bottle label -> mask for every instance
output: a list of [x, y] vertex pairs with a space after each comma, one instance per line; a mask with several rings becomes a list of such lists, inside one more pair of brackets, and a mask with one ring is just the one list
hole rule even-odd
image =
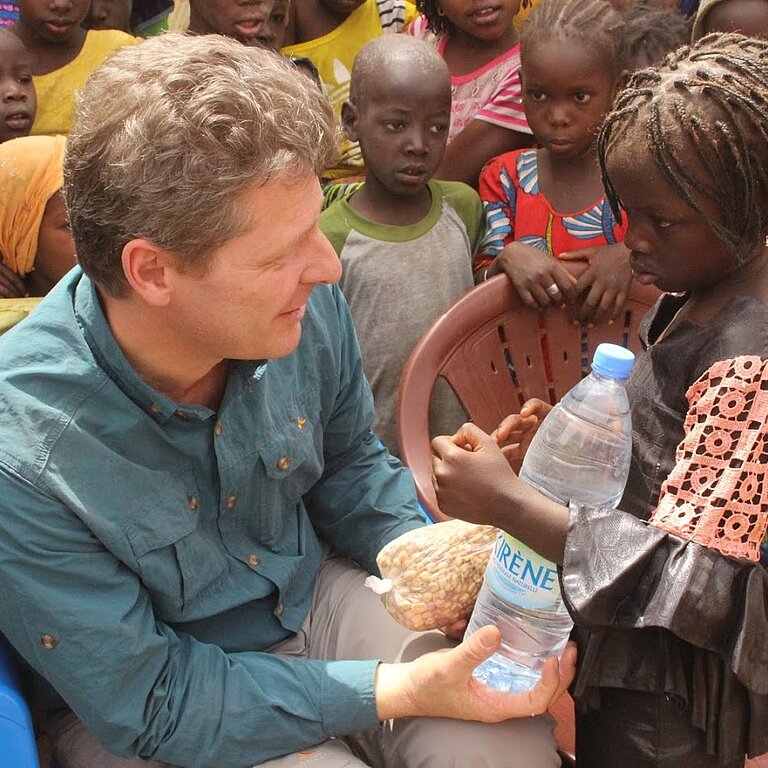
[[505, 533], [500, 533], [486, 571], [486, 578], [495, 592], [509, 603], [523, 607], [537, 609], [561, 608], [560, 588], [556, 564], [542, 557], [526, 545]]

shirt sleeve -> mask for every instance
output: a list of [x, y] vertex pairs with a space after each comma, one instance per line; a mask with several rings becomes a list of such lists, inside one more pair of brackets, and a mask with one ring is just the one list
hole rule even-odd
[[378, 574], [376, 557], [383, 546], [401, 534], [425, 524], [424, 517], [419, 513], [412, 473], [390, 454], [371, 430], [374, 415], [373, 398], [363, 371], [361, 356], [348, 306], [338, 286], [333, 286], [340, 327], [341, 378], [330, 417], [324, 428], [324, 447], [325, 469], [323, 476], [304, 499], [317, 532], [336, 549], [350, 556], [371, 573]]
[[471, 252], [473, 256], [477, 251], [484, 234], [484, 219], [483, 208], [478, 193], [467, 185], [460, 182], [445, 182], [441, 182], [445, 199], [458, 214], [465, 226], [470, 244]]
[[533, 133], [528, 124], [522, 102], [522, 92], [520, 76], [520, 61], [519, 52], [511, 58], [507, 64], [506, 76], [502, 80], [491, 98], [476, 115], [475, 119], [490, 123], [505, 128], [527, 134]]
[[483, 206], [484, 220], [484, 236], [474, 263], [474, 271], [487, 267], [501, 252], [506, 244], [513, 241], [515, 235], [514, 228], [517, 193], [511, 169], [516, 161], [517, 153], [506, 153], [490, 161], [482, 170], [479, 179], [479, 193]]
[[218, 646], [201, 643], [155, 619], [150, 597], [137, 575], [129, 569], [67, 508], [4, 465], [0, 469], [3, 503], [0, 518], [0, 629], [19, 652], [56, 689], [95, 737], [117, 755], [150, 758], [193, 768], [215, 765], [219, 768], [239, 768], [299, 749], [333, 736], [376, 726], [374, 689], [375, 661], [324, 661], [289, 659], [258, 652], [227, 654]]

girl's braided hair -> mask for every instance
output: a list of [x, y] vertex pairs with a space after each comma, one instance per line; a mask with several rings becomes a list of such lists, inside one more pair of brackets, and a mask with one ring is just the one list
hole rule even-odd
[[[686, 46], [671, 54], [660, 67], [641, 70], [634, 75], [606, 118], [598, 138], [598, 151], [604, 184], [613, 209], [617, 216], [621, 202], [606, 170], [606, 158], [620, 143], [645, 141], [645, 146], [663, 176], [686, 203], [703, 217], [715, 233], [735, 256], [736, 264], [742, 264], [763, 246], [768, 228], [768, 42], [733, 34], [710, 34], [691, 47]], [[718, 204], [719, 213], [716, 217], [702, 207], [700, 201], [703, 196]]]
[[520, 33], [521, 55], [524, 62], [527, 53], [540, 41], [577, 40], [593, 49], [603, 53], [614, 77], [618, 79], [624, 68], [624, 46], [625, 23], [621, 14], [606, 0], [542, 0], [534, 9], [523, 24]]

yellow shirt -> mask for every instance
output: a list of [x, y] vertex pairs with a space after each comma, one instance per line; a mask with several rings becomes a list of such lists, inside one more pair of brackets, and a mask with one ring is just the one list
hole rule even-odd
[[[349, 99], [349, 81], [354, 58], [365, 43], [383, 33], [400, 32], [408, 26], [418, 14], [415, 6], [408, 0], [367, 0], [336, 28], [320, 38], [284, 47], [281, 52], [287, 56], [296, 56], [310, 58], [317, 68], [326, 94], [333, 105], [336, 115], [340, 116], [342, 104]], [[342, 143], [340, 160], [336, 167], [326, 171], [327, 178], [339, 178], [360, 173], [363, 169], [363, 161], [357, 143], [344, 139]]]
[[36, 118], [31, 131], [31, 135], [41, 135], [68, 134], [72, 125], [75, 92], [84, 85], [91, 73], [115, 50], [123, 46], [136, 44], [139, 40], [129, 34], [115, 30], [89, 30], [80, 53], [68, 64], [47, 74], [33, 77], [33, 81], [37, 92], [37, 109]]
[[515, 17], [515, 25], [519, 28], [520, 24], [524, 21], [536, 5], [538, 4], [539, 0], [522, 0], [519, 10]]

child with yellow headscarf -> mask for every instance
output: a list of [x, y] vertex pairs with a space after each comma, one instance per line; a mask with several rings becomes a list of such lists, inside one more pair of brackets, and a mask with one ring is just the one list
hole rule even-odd
[[74, 245], [68, 224], [62, 191], [63, 179], [62, 170], [65, 142], [64, 136], [34, 136], [15, 139], [0, 144], [0, 257], [2, 264], [0, 271], [0, 296], [10, 298], [27, 295], [44, 296], [62, 276], [75, 264]]

